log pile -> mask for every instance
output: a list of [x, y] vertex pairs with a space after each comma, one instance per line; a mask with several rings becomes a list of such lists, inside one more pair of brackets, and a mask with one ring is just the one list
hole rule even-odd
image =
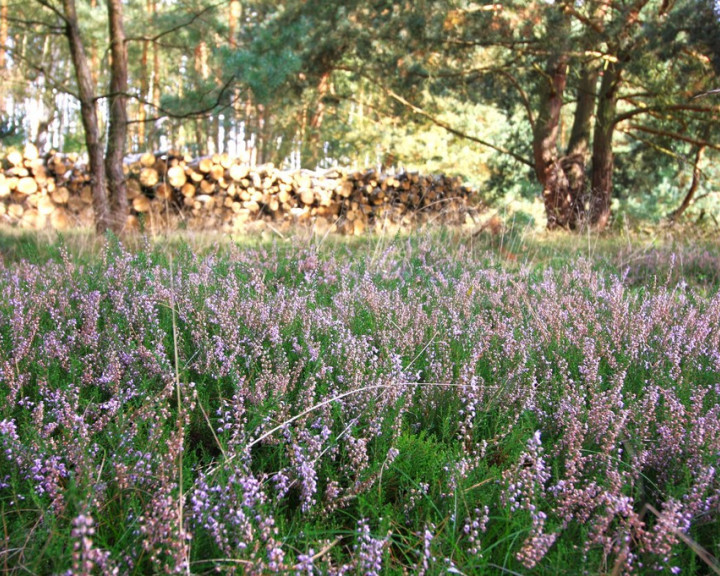
[[[269, 227], [279, 231], [300, 224], [311, 226], [319, 233], [336, 232], [359, 235], [368, 230], [393, 232], [431, 221], [447, 224], [473, 223], [477, 211], [471, 204], [472, 193], [458, 179], [442, 175], [429, 176], [406, 172], [387, 174], [373, 170], [357, 171], [334, 169], [322, 172], [280, 170], [270, 164], [251, 167], [225, 154], [195, 159], [176, 153], [147, 153], [127, 158], [125, 164], [129, 205], [128, 225], [132, 228], [212, 230], [231, 231]], [[50, 227], [57, 229], [92, 225], [92, 201], [87, 170], [75, 155], [54, 153], [41, 157], [34, 146], [28, 144], [23, 152], [10, 152], [0, 160], [0, 218], [7, 223], [35, 229]]]

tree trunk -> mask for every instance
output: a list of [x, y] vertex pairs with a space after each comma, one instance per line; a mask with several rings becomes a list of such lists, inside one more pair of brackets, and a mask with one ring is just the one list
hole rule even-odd
[[620, 64], [616, 62], [610, 62], [604, 70], [598, 98], [596, 119], [593, 137], [592, 171], [590, 207], [590, 224], [595, 228], [601, 230], [605, 228], [609, 222], [611, 211], [612, 183], [614, 157], [613, 153], [612, 142], [615, 126], [615, 117], [617, 105], [617, 97], [622, 69]]
[[[152, 48], [153, 56], [153, 64], [151, 80], [152, 88], [152, 95], [153, 115], [157, 115], [160, 107], [161, 92], [160, 85], [160, 54], [157, 42], [153, 42]], [[157, 122], [152, 132], [151, 143], [156, 150], [160, 148], [160, 135]], [[157, 4], [156, 0], [151, 0], [150, 4], [151, 10], [150, 18], [154, 18], [157, 12]]]
[[543, 198], [545, 206], [548, 229], [568, 227], [572, 218], [572, 199], [568, 197], [568, 181], [558, 159], [558, 137], [564, 90], [566, 85], [568, 58], [566, 54], [561, 54], [550, 59], [540, 87], [541, 107], [534, 127], [533, 144], [534, 164], [536, 175], [543, 188]]
[[110, 112], [107, 147], [105, 163], [111, 202], [111, 226], [114, 232], [121, 233], [125, 226], [127, 219], [127, 195], [126, 184], [123, 168], [123, 159], [125, 154], [127, 131], [127, 100], [128, 66], [123, 21], [122, 0], [107, 0], [109, 31], [111, 46], [111, 72], [109, 106]]
[[309, 122], [310, 133], [308, 143], [302, 142], [303, 147], [309, 151], [307, 165], [316, 165], [323, 159], [324, 153], [322, 144], [320, 140], [322, 125], [326, 111], [325, 98], [330, 90], [330, 72], [325, 72], [321, 77], [317, 87], [317, 103], [315, 111]]
[[[150, 98], [149, 89], [148, 66], [149, 40], [143, 40], [140, 64], [139, 78], [140, 84], [140, 97], [138, 100], [138, 110], [137, 119], [138, 125], [137, 129], [138, 147], [138, 151], [146, 151], [146, 129], [145, 125], [146, 117], [146, 103]], [[146, 1], [146, 8], [149, 14], [153, 14], [150, 0]]]
[[197, 118], [193, 120], [195, 131], [196, 153], [198, 157], [206, 156], [206, 147], [204, 144], [204, 135], [203, 137], [202, 123], [204, 122]]
[[0, 70], [4, 71], [6, 67], [6, 47], [8, 43], [8, 0], [0, 0]]
[[590, 209], [590, 224], [600, 231], [608, 225], [611, 214], [612, 184], [614, 160], [612, 141], [615, 129], [618, 95], [623, 70], [632, 59], [636, 44], [641, 40], [633, 35], [633, 30], [641, 24], [640, 12], [648, 4], [648, 0], [637, 0], [632, 4], [625, 6], [622, 27], [618, 32], [614, 43], [609, 46], [609, 53], [615, 55], [615, 59], [609, 60], [603, 72], [597, 103], [596, 121], [593, 137], [592, 171]]
[[8, 42], [8, 0], [0, 0], [0, 114], [4, 114], [6, 111], [5, 94], [5, 72], [7, 64], [6, 49]]
[[65, 21], [65, 33], [68, 38], [71, 56], [78, 86], [78, 94], [81, 110], [81, 115], [89, 161], [89, 167], [91, 175], [90, 184], [92, 192], [93, 206], [95, 217], [96, 231], [100, 234], [104, 234], [109, 228], [109, 213], [103, 152], [99, 131], [97, 113], [92, 75], [88, 62], [80, 32], [74, 0], [63, 0], [63, 6]]
[[693, 168], [693, 174], [691, 184], [681, 204], [668, 216], [669, 220], [674, 221], [678, 219], [687, 209], [693, 200], [699, 186], [700, 181], [701, 171], [699, 167], [703, 157], [706, 146], [702, 145], [698, 147], [695, 157]]
[[242, 7], [239, 0], [230, 0], [228, 18], [228, 38], [229, 46], [233, 49], [237, 47], [237, 25], [242, 13]]
[[548, 66], [546, 83], [541, 91], [541, 100], [543, 104], [534, 127], [534, 153], [536, 174], [543, 187], [543, 197], [549, 229], [561, 228], [576, 229], [583, 223], [586, 214], [585, 199], [586, 169], [592, 125], [592, 119], [595, 106], [598, 71], [592, 64], [586, 64], [583, 68], [578, 87], [578, 95], [570, 138], [566, 155], [558, 158], [558, 141], [563, 97], [567, 76], [568, 55], [562, 55], [551, 60]]
[[586, 172], [592, 127], [592, 120], [596, 103], [596, 90], [599, 73], [594, 64], [586, 63], [583, 68], [579, 82], [577, 102], [571, 134], [566, 156], [562, 160], [561, 164], [568, 180], [569, 192], [572, 198], [572, 214], [569, 228], [577, 228], [584, 219], [586, 212], [586, 193], [585, 189], [586, 181]]

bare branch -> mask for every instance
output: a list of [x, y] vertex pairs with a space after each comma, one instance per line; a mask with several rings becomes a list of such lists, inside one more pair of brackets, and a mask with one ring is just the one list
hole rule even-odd
[[8, 16], [7, 21], [20, 26], [30, 28], [43, 27], [51, 31], [53, 35], [60, 35], [64, 34], [64, 26], [49, 23], [41, 20], [17, 18], [18, 17]]
[[[141, 98], [136, 94], [124, 94], [128, 97], [142, 104], [155, 109], [160, 115], [142, 120], [129, 120], [127, 124], [133, 124], [142, 122], [146, 123], [155, 122], [164, 118], [181, 119], [196, 118], [206, 116], [219, 109], [222, 110], [230, 108], [239, 100], [239, 96], [231, 99], [229, 104], [221, 106], [222, 99], [229, 90], [236, 79], [236, 75], [232, 75], [220, 89], [214, 102], [202, 108], [183, 113], [178, 113], [163, 107], [154, 105], [151, 101]], [[98, 99], [111, 97], [111, 94], [98, 95]]]
[[692, 137], [674, 132], [650, 128], [650, 127], [638, 125], [630, 125], [627, 129], [620, 130], [627, 133], [632, 130], [644, 132], [658, 136], [662, 136], [692, 144], [696, 146], [703, 146], [715, 150], [720, 151], [720, 145], [698, 138], [692, 138]]
[[34, 0], [39, 4], [52, 12], [66, 25], [68, 24], [68, 20], [66, 16], [62, 10], [47, 0]]
[[220, 0], [222, 1], [207, 6], [198, 12], [191, 15], [187, 20], [172, 27], [164, 30], [153, 36], [141, 36], [127, 37], [125, 40], [126, 44], [132, 41], [143, 41], [156, 42], [168, 35], [170, 35], [184, 28], [189, 26], [206, 14], [227, 3], [225, 0]]
[[45, 81], [49, 87], [58, 91], [59, 92], [67, 94], [79, 100], [79, 94], [68, 88], [66, 84], [55, 82], [51, 73], [47, 70], [45, 66], [37, 63], [24, 56], [21, 51], [17, 51], [11, 47], [5, 49], [12, 55], [13, 59], [23, 63], [30, 69], [36, 72], [44, 77]]
[[530, 126], [534, 131], [535, 123], [535, 118], [529, 98], [517, 79], [510, 73], [503, 69], [499, 69], [497, 72], [511, 83], [515, 88], [519, 94], [525, 108]]
[[692, 100], [703, 97], [707, 95], [717, 94], [720, 93], [720, 88], [718, 89], [714, 89], [704, 92], [702, 92], [691, 97], [690, 100]]
[[697, 112], [705, 114], [714, 112], [716, 113], [720, 111], [720, 107], [705, 107], [696, 105], [684, 104], [678, 104], [674, 105], [650, 106], [637, 108], [621, 114], [617, 115], [614, 122], [618, 124], [639, 115], [661, 112], [682, 111], [693, 112]]
[[533, 163], [516, 153], [498, 146], [479, 138], [465, 133], [455, 128], [413, 104], [393, 91], [378, 85], [388, 96], [406, 107], [416, 114], [428, 120], [434, 124], [461, 138], [469, 140], [490, 148], [512, 157], [516, 160], [528, 166], [533, 167]]

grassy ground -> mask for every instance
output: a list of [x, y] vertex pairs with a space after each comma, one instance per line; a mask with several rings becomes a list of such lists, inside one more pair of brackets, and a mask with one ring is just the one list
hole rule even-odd
[[0, 447], [0, 569], [7, 573], [183, 573], [400, 574], [532, 574], [713, 573], [720, 550], [720, 487], [716, 473], [720, 444], [720, 249], [705, 240], [617, 236], [547, 236], [523, 228], [490, 232], [426, 231], [411, 236], [349, 240], [305, 234], [239, 239], [178, 237], [97, 242], [80, 233], [52, 239], [14, 233], [0, 235]]

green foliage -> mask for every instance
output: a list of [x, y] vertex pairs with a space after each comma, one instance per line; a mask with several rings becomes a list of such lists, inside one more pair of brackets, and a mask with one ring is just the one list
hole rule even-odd
[[6, 150], [10, 148], [20, 148], [26, 142], [27, 138], [23, 125], [23, 118], [2, 118], [0, 121], [0, 148]]

